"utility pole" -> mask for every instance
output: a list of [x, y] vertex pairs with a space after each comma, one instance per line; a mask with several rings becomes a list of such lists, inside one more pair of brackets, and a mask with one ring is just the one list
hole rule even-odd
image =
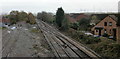
[[116, 36], [117, 40], [117, 43], [120, 43], [120, 0], [118, 3], [118, 10], [117, 19], [118, 17], [117, 26], [117, 38]]

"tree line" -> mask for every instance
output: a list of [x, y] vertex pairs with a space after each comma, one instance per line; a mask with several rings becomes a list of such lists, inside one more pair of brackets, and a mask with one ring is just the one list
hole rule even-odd
[[36, 23], [35, 18], [35, 16], [31, 13], [27, 13], [23, 11], [19, 12], [20, 11], [11, 11], [9, 15], [8, 16], [9, 20], [10, 18], [11, 24], [15, 24], [19, 21], [25, 21], [26, 23], [35, 24]]
[[46, 22], [50, 23], [54, 23], [55, 19], [54, 15], [53, 14], [53, 13], [42, 11], [43, 12], [39, 12], [37, 15], [37, 19], [39, 19]]

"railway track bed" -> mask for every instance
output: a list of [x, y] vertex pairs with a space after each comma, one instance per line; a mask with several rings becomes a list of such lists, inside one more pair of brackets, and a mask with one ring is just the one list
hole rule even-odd
[[40, 23], [37, 24], [40, 30], [42, 30], [43, 33], [45, 38], [52, 50], [55, 56], [56, 57], [60, 57], [58, 58], [65, 57], [72, 58], [70, 57], [74, 58], [73, 57], [82, 59], [83, 58], [90, 59], [94, 57], [97, 58], [99, 58], [99, 55], [95, 54], [94, 53], [89, 51], [90, 50], [87, 50], [83, 47], [78, 44], [67, 37], [62, 34], [57, 30], [50, 26], [46, 23], [42, 21], [37, 21]]

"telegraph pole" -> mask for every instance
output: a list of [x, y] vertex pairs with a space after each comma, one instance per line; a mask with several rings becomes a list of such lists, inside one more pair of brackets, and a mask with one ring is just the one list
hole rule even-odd
[[117, 27], [117, 35], [116, 40], [117, 38], [117, 43], [120, 43], [120, 2], [118, 2], [118, 13], [117, 18], [118, 16]]

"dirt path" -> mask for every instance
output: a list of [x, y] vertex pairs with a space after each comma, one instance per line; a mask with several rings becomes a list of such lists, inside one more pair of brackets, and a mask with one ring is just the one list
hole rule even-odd
[[[44, 41], [44, 37], [41, 32], [39, 32], [35, 33], [31, 31], [35, 25], [31, 26], [32, 25], [27, 26], [29, 25], [24, 25], [21, 27], [16, 26], [18, 25], [14, 25], [7, 29], [5, 29], [1, 32], [3, 32], [2, 35], [2, 57], [39, 57], [37, 56], [42, 57], [47, 57], [51, 56], [50, 50], [48, 46], [47, 48], [47, 43]], [[17, 27], [16, 29], [12, 30], [10, 28], [13, 27]], [[44, 44], [45, 42], [46, 44]]]

